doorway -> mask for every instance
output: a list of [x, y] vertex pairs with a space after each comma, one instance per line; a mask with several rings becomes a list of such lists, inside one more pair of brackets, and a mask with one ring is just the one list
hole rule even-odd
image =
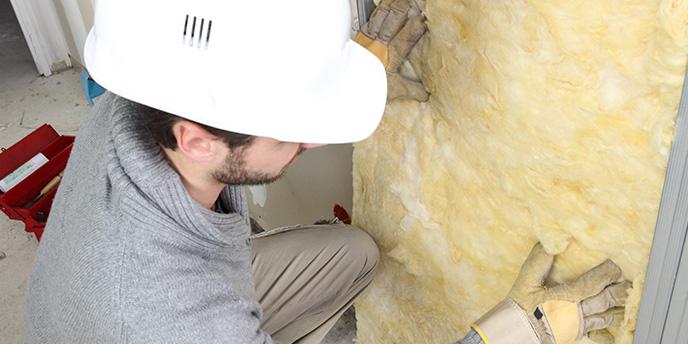
[[39, 74], [35, 63], [18, 20], [16, 16], [10, 0], [0, 0], [0, 62], [0, 80], [3, 80], [0, 90], [1, 89], [18, 81], [24, 80], [25, 78], [32, 79], [36, 78]]

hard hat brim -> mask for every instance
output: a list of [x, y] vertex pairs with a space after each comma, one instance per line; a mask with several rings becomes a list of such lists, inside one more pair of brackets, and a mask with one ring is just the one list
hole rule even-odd
[[339, 104], [332, 104], [315, 111], [321, 111], [322, 121], [312, 130], [323, 130], [322, 134], [304, 135], [304, 139], [295, 141], [318, 143], [349, 143], [363, 140], [373, 134], [380, 122], [385, 109], [387, 94], [387, 81], [385, 69], [380, 60], [374, 55], [357, 43], [349, 41], [346, 48], [350, 50], [349, 57], [342, 67], [343, 75], [339, 98]]

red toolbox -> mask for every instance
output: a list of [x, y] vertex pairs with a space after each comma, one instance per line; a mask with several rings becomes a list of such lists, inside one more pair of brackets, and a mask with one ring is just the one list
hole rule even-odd
[[0, 208], [11, 219], [23, 221], [27, 232], [34, 232], [39, 242], [43, 232], [50, 210], [54, 196], [59, 186], [52, 189], [32, 204], [31, 203], [40, 193], [42, 189], [65, 169], [73, 144], [74, 136], [60, 136], [49, 124], [45, 124], [9, 148], [2, 148], [0, 154], [0, 180], [11, 174], [39, 153], [49, 160], [5, 193], [0, 190]]

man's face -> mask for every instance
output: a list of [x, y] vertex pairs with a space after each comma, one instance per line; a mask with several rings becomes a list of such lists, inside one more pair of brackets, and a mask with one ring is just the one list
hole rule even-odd
[[295, 162], [300, 155], [308, 148], [322, 146], [318, 144], [308, 144], [285, 142], [265, 137], [256, 137], [254, 141], [247, 146], [244, 146], [234, 150], [228, 150], [224, 164], [213, 172], [213, 178], [217, 181], [224, 184], [232, 184], [253, 185], [268, 184], [277, 180], [285, 174], [288, 167]]

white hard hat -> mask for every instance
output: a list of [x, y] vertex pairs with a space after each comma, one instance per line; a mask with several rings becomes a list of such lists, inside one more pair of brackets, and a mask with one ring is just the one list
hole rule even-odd
[[269, 0], [259, 1], [179, 0], [98, 0], [95, 4], [94, 26], [87, 38], [85, 48], [85, 64], [92, 77], [103, 87], [125, 98], [216, 128], [250, 135], [271, 137], [282, 141], [312, 143], [341, 143], [359, 141], [373, 133], [382, 116], [386, 100], [387, 85], [384, 67], [375, 56], [350, 39], [351, 18], [349, 0], [303, 0], [297, 1]]

